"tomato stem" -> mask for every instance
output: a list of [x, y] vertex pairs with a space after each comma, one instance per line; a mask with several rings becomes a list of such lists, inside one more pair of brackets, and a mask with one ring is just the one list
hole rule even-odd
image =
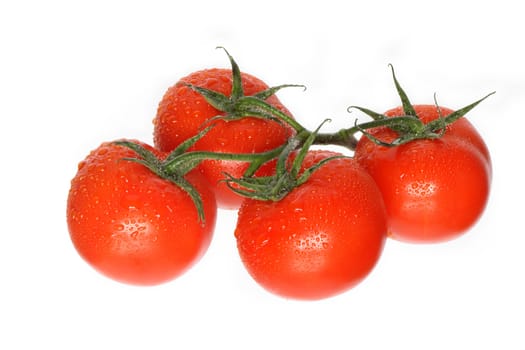
[[[277, 157], [285, 146], [280, 146], [269, 151], [258, 153], [228, 153], [205, 151], [190, 151], [173, 158], [164, 164], [164, 170], [169, 174], [178, 173], [182, 165], [187, 164], [192, 164], [195, 166], [203, 160], [217, 160], [234, 161], [249, 162], [257, 164], [259, 166]], [[252, 172], [249, 168], [250, 172]]]
[[[226, 173], [224, 181], [231, 190], [243, 196], [263, 200], [279, 200], [296, 187], [307, 181], [310, 175], [325, 163], [340, 156], [331, 157], [317, 163], [300, 173], [302, 162], [312, 145], [338, 145], [354, 151], [358, 143], [357, 133], [361, 133], [377, 144], [388, 147], [397, 146], [418, 139], [434, 139], [443, 136], [446, 130], [446, 126], [453, 123], [495, 92], [493, 92], [445, 117], [441, 116], [441, 111], [434, 96], [435, 104], [440, 117], [426, 124], [421, 121], [409, 99], [396, 77], [393, 66], [389, 64], [397, 93], [400, 98], [404, 115], [392, 117], [359, 106], [351, 106], [347, 109], [356, 109], [370, 117], [372, 121], [361, 123], [355, 121], [352, 127], [341, 129], [334, 133], [319, 133], [320, 128], [329, 120], [325, 120], [314, 131], [310, 131], [293, 118], [266, 101], [270, 97], [284, 87], [303, 87], [305, 86], [288, 84], [271, 87], [254, 95], [248, 96], [244, 95], [239, 66], [225, 48], [219, 47], [224, 50], [230, 61], [232, 73], [232, 88], [230, 96], [211, 90], [189, 84], [184, 85], [198, 93], [212, 106], [223, 113], [208, 120], [205, 128], [196, 135], [183, 142], [163, 160], [158, 159], [153, 153], [138, 145], [127, 143], [119, 143], [134, 150], [139, 157], [127, 159], [143, 164], [158, 175], [176, 184], [190, 195], [198, 210], [200, 220], [204, 222], [202, 202], [197, 190], [183, 177], [203, 160], [232, 161], [249, 163], [248, 167], [241, 178], [235, 178]], [[283, 144], [273, 149], [258, 153], [226, 153], [207, 151], [189, 151], [189, 149], [213, 127], [212, 121], [217, 119], [236, 120], [246, 117], [255, 117], [286, 124], [295, 130], [295, 134]], [[376, 138], [368, 130], [387, 126], [399, 135], [394, 141], [385, 142]], [[272, 160], [276, 160], [274, 175], [258, 177], [254, 176], [260, 166]], [[291, 153], [296, 151], [294, 160], [289, 163]]]
[[[330, 119], [326, 119], [315, 131], [311, 132], [304, 130], [288, 140], [277, 157], [277, 162], [274, 174], [270, 176], [257, 177], [245, 176], [241, 178], [235, 178], [227, 174], [226, 185], [233, 191], [243, 196], [254, 199], [260, 200], [279, 201], [295, 188], [306, 182], [312, 174], [320, 167], [327, 162], [337, 158], [346, 157], [341, 155], [327, 158], [313, 165], [301, 173], [302, 164], [311, 146], [317, 138], [319, 129]], [[289, 161], [290, 155], [297, 150], [291, 165]]]
[[321, 133], [317, 135], [314, 141], [314, 144], [321, 145], [335, 145], [342, 146], [352, 151], [355, 150], [358, 141], [356, 137], [354, 136], [355, 132], [351, 129], [341, 129], [334, 133]]

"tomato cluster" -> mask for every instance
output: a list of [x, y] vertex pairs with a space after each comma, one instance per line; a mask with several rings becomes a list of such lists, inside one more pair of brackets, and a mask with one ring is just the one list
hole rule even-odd
[[[426, 243], [447, 241], [467, 232], [481, 216], [488, 200], [492, 172], [489, 152], [481, 136], [463, 115], [484, 99], [456, 111], [436, 105], [412, 105], [392, 72], [402, 105], [382, 114], [360, 107], [372, 120], [332, 134], [306, 130], [274, 94], [279, 90], [293, 85], [270, 87], [258, 78], [241, 71], [227, 51], [232, 69], [207, 69], [191, 73], [169, 88], [161, 100], [154, 121], [154, 145], [127, 139], [104, 142], [79, 163], [78, 171], [72, 180], [67, 202], [67, 221], [71, 239], [79, 254], [98, 271], [114, 280], [137, 285], [154, 285], [172, 280], [186, 271], [202, 257], [212, 240], [218, 208], [238, 210], [238, 218], [234, 233], [240, 258], [250, 275], [266, 290], [286, 298], [313, 300], [334, 296], [355, 286], [374, 269], [387, 238], [408, 242]], [[312, 147], [317, 144], [343, 145], [353, 152], [352, 156]]]

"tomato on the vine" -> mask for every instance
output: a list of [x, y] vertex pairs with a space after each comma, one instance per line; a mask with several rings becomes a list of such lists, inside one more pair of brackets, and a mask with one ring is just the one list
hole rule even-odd
[[[441, 137], [432, 139], [419, 139], [394, 147], [379, 145], [366, 136], [361, 137], [355, 151], [355, 158], [372, 176], [382, 192], [388, 216], [389, 236], [401, 241], [426, 243], [447, 241], [463, 234], [475, 224], [483, 212], [488, 200], [492, 173], [490, 155], [482, 138], [469, 121], [463, 117], [447, 125]], [[414, 105], [413, 108], [419, 119], [425, 124], [453, 113], [450, 109], [433, 105]], [[369, 135], [388, 144], [398, 137], [398, 133], [387, 126], [368, 130]], [[406, 115], [402, 106], [388, 111], [383, 115], [390, 117]]]
[[[313, 300], [330, 297], [343, 292], [355, 286], [369, 274], [380, 257], [386, 236], [386, 214], [381, 194], [370, 175], [350, 157], [330, 160], [313, 172], [306, 182], [290, 191], [284, 198], [278, 201], [263, 201], [249, 198], [244, 201], [239, 211], [235, 235], [241, 260], [252, 277], [263, 287], [271, 292], [286, 298]], [[324, 159], [334, 156], [334, 152], [317, 150], [308, 152], [301, 166], [303, 170]]]
[[[200, 195], [205, 218], [204, 222], [199, 220], [196, 206], [188, 194], [173, 183], [157, 176], [144, 165], [124, 159], [136, 157], [134, 151], [107, 141], [94, 150], [79, 164], [77, 173], [72, 180], [67, 203], [67, 221], [71, 239], [77, 251], [90, 265], [103, 274], [121, 282], [139, 285], [154, 285], [168, 281], [182, 274], [198, 261], [207, 249], [211, 241], [216, 217], [216, 204], [213, 192], [201, 174], [193, 172], [187, 175], [187, 181], [193, 185]], [[161, 157], [164, 156], [148, 145], [134, 141]]]
[[[213, 68], [194, 72], [182, 78], [173, 86], [168, 89], [159, 104], [157, 114], [154, 120], [154, 142], [156, 147], [163, 151], [169, 152], [186, 140], [199, 132], [208, 121], [214, 127], [194, 145], [190, 150], [230, 153], [256, 153], [268, 151], [283, 145], [293, 133], [293, 129], [276, 121], [252, 117], [245, 117], [235, 120], [227, 120], [215, 119], [210, 122], [212, 118], [225, 114], [208, 103], [203, 96], [186, 85], [190, 84], [229, 96], [232, 92], [232, 69]], [[229, 190], [223, 181], [226, 173], [234, 177], [241, 177], [249, 166], [248, 162], [228, 160], [204, 160], [196, 167], [208, 180], [214, 187], [218, 205], [222, 208], [231, 209], [237, 209], [242, 201], [242, 197]], [[241, 73], [242, 88], [244, 96], [252, 96], [269, 88], [263, 81], [249, 74]], [[275, 95], [271, 95], [264, 101], [290, 116], [288, 111]], [[271, 173], [271, 168], [267, 167], [267, 173]]]

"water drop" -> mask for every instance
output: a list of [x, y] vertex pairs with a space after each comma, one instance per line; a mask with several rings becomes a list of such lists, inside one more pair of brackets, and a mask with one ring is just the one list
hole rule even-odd
[[107, 154], [108, 151], [107, 148], [102, 148], [98, 150], [97, 155], [103, 156], [103, 155]]

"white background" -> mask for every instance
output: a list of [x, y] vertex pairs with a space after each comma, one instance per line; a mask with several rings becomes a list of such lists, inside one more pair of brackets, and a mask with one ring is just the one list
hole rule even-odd
[[[521, 144], [524, 122], [525, 81], [524, 26], [519, 2], [403, 1], [316, 2], [298, 1], [233, 2], [225, 1], [83, 1], [3, 1], [0, 5], [0, 143], [1, 154], [0, 309], [0, 348], [5, 349], [364, 349], [525, 349], [524, 224], [523, 152]], [[382, 111], [398, 104], [387, 63], [393, 63], [400, 81], [415, 103], [432, 103], [435, 92], [441, 105], [457, 109], [493, 91], [498, 92], [471, 112], [470, 118], [487, 142], [493, 157], [494, 176], [490, 202], [481, 220], [467, 235], [448, 244], [417, 246], [388, 241], [381, 259], [373, 273], [358, 287], [340, 296], [317, 302], [289, 301], [267, 293], [252, 281], [238, 260], [233, 234], [237, 213], [221, 210], [213, 242], [204, 258], [188, 273], [171, 283], [149, 288], [125, 286], [99, 275], [78, 256], [68, 237], [65, 215], [67, 193], [78, 162], [102, 142], [128, 136], [152, 143], [152, 122], [158, 102], [167, 88], [183, 76], [197, 69], [229, 66], [225, 54], [214, 47], [224, 45], [236, 59], [242, 70], [256, 75], [271, 85], [286, 83], [306, 84], [308, 90], [290, 89], [277, 94], [299, 121], [312, 128], [329, 116], [334, 120], [325, 130], [351, 124], [360, 113], [346, 113], [347, 106], [359, 105]]]

